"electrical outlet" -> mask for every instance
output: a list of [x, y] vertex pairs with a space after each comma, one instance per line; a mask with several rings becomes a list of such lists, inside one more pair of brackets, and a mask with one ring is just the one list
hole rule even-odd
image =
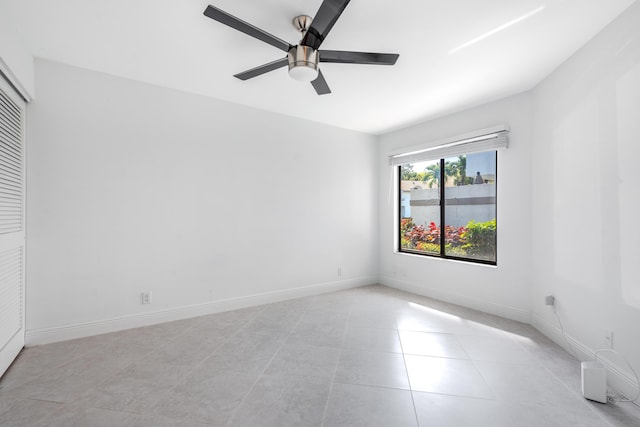
[[613, 349], [613, 341], [614, 337], [613, 332], [612, 330], [605, 330], [604, 333], [604, 339], [605, 347], [611, 349]]
[[141, 304], [150, 304], [151, 302], [151, 291], [146, 291], [148, 292], [142, 292], [141, 295]]

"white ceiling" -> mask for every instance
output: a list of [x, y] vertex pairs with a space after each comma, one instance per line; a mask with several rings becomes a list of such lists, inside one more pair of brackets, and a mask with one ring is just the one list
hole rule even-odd
[[609, 23], [635, 0], [405, 0], [352, 0], [323, 44], [323, 49], [400, 53], [396, 66], [377, 66], [322, 63], [321, 68], [333, 94], [318, 96], [310, 85], [289, 79], [286, 67], [244, 82], [232, 77], [237, 73], [282, 57], [281, 51], [212, 20], [201, 14], [209, 3], [294, 44], [298, 44], [299, 36], [291, 24], [292, 17], [301, 14], [315, 15], [322, 0], [4, 0], [0, 0], [0, 9], [14, 20], [26, 45], [36, 56], [114, 75], [208, 96], [363, 132], [377, 134], [530, 89]]

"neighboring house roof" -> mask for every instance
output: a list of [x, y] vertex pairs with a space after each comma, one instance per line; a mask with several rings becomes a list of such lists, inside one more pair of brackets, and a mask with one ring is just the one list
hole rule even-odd
[[427, 182], [419, 181], [407, 181], [403, 180], [402, 182], [401, 180], [401, 188], [403, 192], [409, 192], [413, 189], [428, 189], [429, 187], [428, 183]]

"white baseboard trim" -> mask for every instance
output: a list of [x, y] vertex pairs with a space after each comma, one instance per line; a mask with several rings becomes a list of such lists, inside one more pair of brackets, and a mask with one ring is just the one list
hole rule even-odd
[[27, 347], [96, 335], [128, 329], [222, 312], [315, 295], [369, 285], [377, 283], [377, 277], [370, 276], [286, 289], [226, 299], [150, 312], [88, 322], [31, 330], [27, 330], [25, 334], [25, 343]]
[[514, 320], [530, 324], [531, 320], [530, 312], [526, 310], [490, 302], [457, 294], [442, 291], [390, 277], [385, 276], [381, 276], [379, 282], [380, 284], [401, 290], [451, 303]]
[[[539, 314], [534, 312], [532, 315], [532, 326], [559, 345], [582, 361], [591, 361], [595, 360], [595, 353], [598, 349], [593, 349], [583, 343], [565, 332], [564, 339], [559, 325], [544, 318]], [[639, 386], [631, 372], [627, 371], [626, 367], [622, 367], [602, 353], [597, 359], [605, 366], [607, 373], [607, 383], [609, 388], [625, 396], [631, 397], [635, 397]], [[566, 340], [571, 344], [570, 348]]]

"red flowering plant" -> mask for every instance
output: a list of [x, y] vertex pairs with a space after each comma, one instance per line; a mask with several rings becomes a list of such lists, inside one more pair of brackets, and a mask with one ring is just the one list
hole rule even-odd
[[[464, 257], [470, 256], [476, 259], [496, 260], [496, 222], [494, 218], [493, 220], [481, 223], [477, 223], [472, 220], [465, 226], [456, 227], [448, 224], [444, 228], [445, 250], [448, 255]], [[403, 218], [401, 222], [401, 248], [436, 254], [440, 253], [441, 237], [441, 229], [432, 221], [427, 225], [415, 225], [412, 218]]]
[[[439, 252], [439, 246], [441, 242], [441, 229], [432, 220], [427, 226], [414, 224], [412, 218], [405, 218], [401, 220], [401, 227], [402, 247], [406, 249], [416, 249], [422, 251], [435, 252]], [[448, 247], [458, 247], [463, 245], [467, 242], [464, 237], [467, 230], [465, 227], [456, 227], [448, 225], [445, 228], [445, 244]]]
[[460, 227], [456, 227], [449, 225], [445, 225], [445, 244], [453, 246], [460, 246], [466, 243], [465, 234], [467, 231], [466, 227], [462, 226]]
[[413, 247], [408, 237], [407, 238], [407, 233], [414, 228], [415, 224], [413, 222], [412, 218], [402, 218], [400, 223], [401, 239], [401, 247], [404, 249], [412, 249]]
[[415, 226], [415, 225], [412, 218], [403, 218], [402, 217], [400, 226], [401, 232], [403, 236], [411, 229]]
[[429, 224], [429, 229], [428, 236], [429, 234], [427, 241], [431, 243], [434, 243], [439, 244], [440, 242], [440, 229], [432, 220]]
[[429, 237], [429, 233], [428, 232], [423, 225], [415, 226], [410, 230], [405, 235], [409, 240], [414, 247], [419, 241], [420, 242], [428, 241]]

